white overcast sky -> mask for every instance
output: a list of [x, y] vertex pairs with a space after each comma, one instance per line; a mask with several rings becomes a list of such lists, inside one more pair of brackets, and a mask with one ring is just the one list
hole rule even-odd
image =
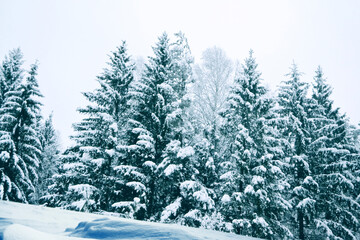
[[333, 98], [335, 102], [350, 118], [352, 123], [356, 124], [360, 122], [359, 104], [360, 100], [360, 1], [304, 0], [272, 1], [266, 0], [230, 1], [226, 0], [212, 1], [187, 0], [139, 1], [117, 1], [63, 0], [54, 1], [42, 0], [0, 0], [0, 60], [13, 48], [21, 47], [27, 65], [39, 59], [39, 79], [40, 88], [45, 98], [43, 111], [46, 115], [53, 111], [55, 127], [59, 130], [64, 145], [69, 143], [68, 137], [72, 132], [71, 124], [82, 119], [75, 109], [86, 104], [80, 92], [92, 90], [96, 87], [95, 77], [102, 71], [108, 59], [107, 55], [123, 40], [127, 41], [130, 54], [134, 56], [149, 56], [152, 52], [151, 48], [164, 30], [171, 34], [180, 30], [186, 35], [196, 61], [200, 60], [202, 52], [208, 47], [217, 46], [223, 48], [232, 59], [245, 59], [250, 48], [254, 50], [264, 82], [273, 89], [283, 80], [292, 62], [296, 62], [303, 73], [303, 79], [310, 82], [318, 65], [322, 66], [329, 83], [334, 87]]

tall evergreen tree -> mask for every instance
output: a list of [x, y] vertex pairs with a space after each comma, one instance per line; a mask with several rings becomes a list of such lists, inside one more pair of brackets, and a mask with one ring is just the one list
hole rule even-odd
[[257, 64], [251, 50], [250, 56], [246, 59], [241, 71], [236, 79], [228, 100], [226, 109], [222, 114], [224, 118], [222, 129], [223, 133], [229, 140], [230, 144], [226, 159], [222, 164], [223, 174], [220, 178], [223, 182], [221, 191], [222, 195], [221, 201], [223, 206], [222, 210], [226, 220], [233, 223], [234, 231], [240, 234], [271, 239], [276, 238], [293, 236], [283, 222], [285, 213], [289, 210], [289, 204], [282, 195], [283, 191], [288, 185], [282, 170], [284, 154], [282, 142], [280, 141], [279, 134], [275, 128], [276, 118], [273, 108], [275, 104], [274, 100], [269, 97], [268, 91], [261, 83], [261, 74], [257, 69]]
[[279, 90], [279, 98], [280, 113], [281, 117], [285, 120], [282, 129], [283, 135], [291, 147], [291, 151], [287, 153], [290, 158], [290, 168], [288, 174], [291, 187], [291, 202], [294, 210], [293, 219], [295, 229], [300, 239], [304, 239], [308, 233], [305, 231], [313, 227], [313, 220], [315, 208], [315, 196], [318, 190], [318, 185], [313, 178], [309, 163], [309, 152], [308, 145], [312, 142], [311, 130], [313, 120], [310, 113], [311, 106], [307, 97], [308, 84], [300, 80], [301, 74], [294, 63], [288, 75], [289, 79], [283, 83]]
[[19, 79], [19, 85], [13, 87], [13, 89], [6, 92], [4, 101], [0, 111], [0, 130], [1, 168], [1, 199], [11, 200], [25, 202], [34, 202], [36, 199], [34, 194], [35, 190], [34, 186], [38, 180], [37, 167], [38, 169], [41, 153], [41, 146], [36, 129], [40, 115], [40, 106], [39, 97], [42, 97], [39, 91], [36, 78], [37, 72], [37, 65], [33, 64], [25, 81], [21, 84]]
[[116, 200], [115, 187], [116, 177], [114, 177], [114, 167], [118, 165], [119, 157], [119, 152], [117, 148], [124, 134], [118, 130], [124, 127], [128, 110], [128, 90], [133, 78], [134, 65], [127, 53], [126, 43], [124, 42], [112, 54], [108, 63], [108, 68], [104, 70], [103, 74], [98, 77], [100, 88], [96, 89], [94, 93], [84, 93], [84, 96], [94, 105], [90, 105], [78, 111], [89, 116], [79, 124], [75, 125], [75, 129], [79, 134], [75, 138], [84, 151], [89, 151], [90, 156], [95, 160], [91, 160], [96, 164], [93, 178], [94, 184], [101, 192], [100, 205], [101, 209], [109, 211], [111, 209], [111, 205]]
[[333, 239], [357, 239], [359, 233], [360, 206], [356, 199], [356, 177], [355, 173], [358, 168], [359, 154], [353, 141], [347, 120], [339, 113], [339, 109], [333, 107], [333, 102], [330, 98], [332, 90], [323, 75], [322, 69], [318, 67], [314, 80], [313, 91], [312, 98], [316, 107], [317, 119], [321, 119], [316, 122], [316, 131], [314, 131], [315, 139], [310, 146], [313, 152], [310, 163], [315, 179], [319, 185], [319, 193], [317, 196], [317, 229], [320, 230], [319, 237]]
[[[212, 158], [206, 154], [210, 147], [203, 142], [199, 143], [194, 136], [195, 132], [190, 109], [190, 103], [188, 91], [188, 84], [192, 82], [192, 59], [190, 50], [186, 39], [182, 33], [177, 33], [175, 42], [170, 44], [170, 53], [172, 64], [171, 72], [173, 77], [169, 79], [169, 83], [173, 88], [177, 100], [172, 104], [173, 108], [172, 113], [167, 116], [167, 121], [170, 131], [169, 137], [170, 141], [164, 150], [162, 162], [158, 165], [157, 172], [157, 185], [166, 187], [159, 188], [159, 195], [158, 199], [164, 199], [161, 204], [162, 209], [160, 221], [167, 222], [175, 222], [186, 225], [199, 227], [200, 226], [207, 228], [219, 227], [213, 218], [218, 218], [213, 200], [215, 196], [214, 191], [210, 188], [211, 184], [210, 178], [215, 176], [207, 178], [207, 174], [214, 172]], [[208, 169], [205, 173], [204, 169]]]
[[145, 71], [143, 77], [136, 83], [132, 93], [135, 113], [130, 121], [133, 126], [131, 133], [133, 142], [129, 146], [134, 153], [133, 156], [141, 167], [146, 177], [146, 185], [147, 193], [146, 198], [147, 212], [147, 216], [159, 220], [161, 211], [167, 206], [175, 201], [180, 195], [180, 183], [190, 176], [191, 166], [186, 170], [186, 165], [190, 164], [190, 156], [184, 157], [178, 156], [178, 152], [184, 149], [189, 149], [189, 130], [191, 128], [187, 123], [187, 109], [189, 102], [187, 95], [187, 84], [191, 78], [191, 67], [192, 59], [186, 38], [180, 33], [175, 35], [176, 41], [172, 43], [166, 33], [164, 33], [153, 48], [154, 52], [154, 56], [149, 58], [148, 62], [145, 66]]
[[[119, 196], [119, 188], [121, 188], [122, 183], [119, 179], [122, 173], [116, 174], [115, 167], [123, 163], [120, 156], [122, 153], [121, 145], [124, 134], [121, 130], [125, 127], [128, 111], [128, 90], [133, 78], [134, 65], [128, 55], [125, 42], [112, 53], [107, 67], [101, 75], [97, 79], [100, 86], [93, 92], [83, 93], [90, 104], [84, 108], [80, 108], [79, 112], [87, 116], [80, 123], [73, 125], [76, 133], [73, 138], [76, 142], [76, 147], [68, 150], [62, 158], [65, 164], [68, 163], [67, 168], [62, 170], [63, 175], [69, 172], [76, 174], [88, 176], [79, 180], [76, 176], [73, 181], [57, 175], [58, 186], [65, 184], [62, 181], [69, 181], [66, 192], [69, 194], [67, 201], [71, 201], [74, 192], [78, 192], [78, 198], [92, 204], [92, 208], [81, 208], [76, 210], [98, 210], [100, 209], [108, 211], [112, 210], [112, 204], [118, 201], [124, 196]], [[55, 194], [60, 188], [54, 187]], [[87, 199], [91, 196], [95, 198], [90, 201]], [[80, 166], [75, 162], [79, 161]]]
[[166, 123], [166, 116], [173, 111], [171, 105], [176, 98], [174, 91], [169, 81], [173, 77], [171, 72], [172, 64], [169, 47], [169, 38], [165, 32], [163, 35], [159, 37], [158, 42], [153, 49], [155, 56], [148, 59], [149, 61], [145, 66], [145, 72], [143, 76], [134, 86], [131, 92], [132, 98], [132, 106], [134, 113], [129, 122], [129, 133], [131, 140], [129, 143], [129, 147], [134, 165], [140, 167], [146, 175], [146, 199], [147, 213], [148, 217], [159, 211], [159, 203], [156, 199], [156, 194], [155, 173], [157, 166], [161, 161], [162, 155], [167, 143], [169, 143], [168, 135], [170, 130]]

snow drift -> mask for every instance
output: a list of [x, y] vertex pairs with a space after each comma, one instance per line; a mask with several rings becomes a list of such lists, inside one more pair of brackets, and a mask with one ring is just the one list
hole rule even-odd
[[163, 224], [125, 219], [112, 216], [108, 216], [70, 211], [10, 202], [0, 201], [0, 240], [68, 240], [91, 239], [107, 239], [111, 240], [120, 239], [124, 240], [129, 239], [135, 240], [138, 239], [153, 239], [194, 240], [209, 239], [227, 240], [234, 239], [245, 240], [254, 238], [240, 236], [238, 235], [207, 230], [187, 227], [171, 224]]

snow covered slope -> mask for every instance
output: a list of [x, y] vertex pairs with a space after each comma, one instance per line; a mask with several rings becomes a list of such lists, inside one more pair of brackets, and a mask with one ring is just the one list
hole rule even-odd
[[248, 240], [253, 238], [207, 230], [168, 224], [153, 223], [100, 215], [76, 212], [17, 203], [0, 201], [0, 240], [65, 240], [88, 239], [107, 239], [111, 240], [118, 239], [155, 239], [194, 240], [209, 239], [229, 240], [231, 239]]

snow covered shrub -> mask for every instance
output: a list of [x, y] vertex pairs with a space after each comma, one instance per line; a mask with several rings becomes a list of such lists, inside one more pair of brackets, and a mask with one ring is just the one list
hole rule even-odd
[[139, 220], [143, 220], [145, 218], [145, 214], [146, 208], [145, 204], [140, 203], [140, 199], [136, 197], [135, 197], [133, 201], [123, 201], [112, 204], [112, 206], [114, 209], [114, 211], [120, 213], [121, 218], [122, 217], [129, 218], [134, 218]]
[[182, 208], [181, 210], [185, 213], [183, 217], [182, 224], [189, 226], [200, 227], [202, 224], [202, 219], [206, 217], [208, 218], [215, 210], [215, 203], [213, 199], [214, 195], [213, 190], [205, 188], [203, 185], [196, 181], [184, 181], [180, 186], [180, 192], [182, 199]]
[[201, 225], [202, 218], [200, 210], [194, 209], [185, 214], [183, 218], [182, 223], [187, 226], [194, 227], [200, 227]]
[[65, 207], [68, 209], [79, 211], [88, 212], [92, 212], [98, 209], [98, 204], [96, 200], [99, 198], [99, 194], [98, 189], [91, 185], [87, 184], [79, 184], [75, 185], [70, 185], [68, 189], [69, 189], [69, 195], [71, 200], [72, 198], [72, 202], [68, 205]]
[[179, 197], [174, 202], [169, 205], [162, 211], [160, 221], [163, 222], [170, 222], [175, 219], [178, 215], [181, 208], [181, 203], [182, 199], [183, 198]]

